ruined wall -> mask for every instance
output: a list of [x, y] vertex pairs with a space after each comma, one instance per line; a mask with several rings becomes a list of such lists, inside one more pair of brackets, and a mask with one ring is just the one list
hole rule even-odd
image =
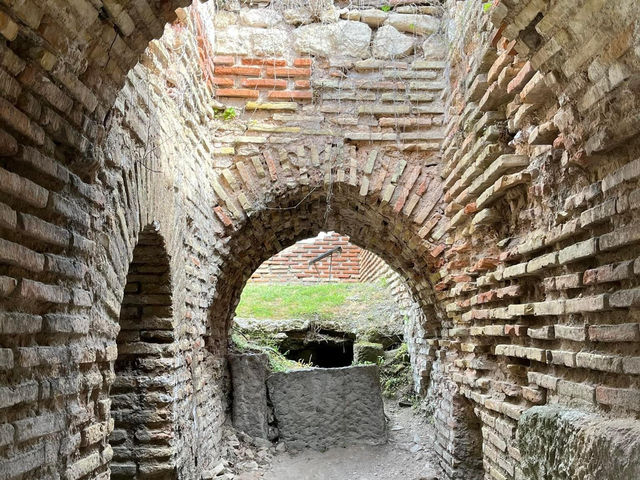
[[[163, 471], [163, 478], [191, 478], [215, 451], [225, 401], [221, 355], [226, 339], [206, 351], [203, 335], [208, 314], [207, 290], [200, 289], [209, 275], [206, 268], [196, 269], [210, 247], [215, 229], [222, 229], [210, 208], [210, 191], [195, 184], [207, 178], [211, 171], [203, 151], [207, 135], [202, 114], [214, 100], [201, 85], [201, 76], [189, 59], [197, 55], [195, 42], [185, 43], [169, 29], [165, 44], [153, 43], [142, 63], [132, 69], [149, 40], [160, 35], [166, 22], [176, 18], [171, 5], [149, 5], [142, 1], [127, 10], [111, 1], [100, 10], [83, 1], [67, 7], [23, 1], [8, 13], [2, 11], [2, 127], [0, 279], [1, 286], [0, 340], [3, 375], [0, 387], [0, 477], [5, 478], [109, 478], [109, 466], [125, 476]], [[142, 229], [151, 229], [158, 238], [144, 240], [142, 251], [161, 244], [151, 262], [166, 257], [168, 265], [129, 266]], [[135, 375], [141, 385], [122, 390], [127, 381], [121, 367], [132, 354], [147, 377]], [[135, 276], [148, 273], [157, 277], [137, 296]], [[136, 333], [127, 323], [134, 312], [148, 325]], [[124, 423], [134, 439], [122, 435]], [[118, 429], [109, 442], [114, 423]], [[127, 285], [127, 272], [135, 278]]]
[[[360, 282], [360, 266], [358, 259], [362, 249], [350, 243], [348, 237], [330, 232], [314, 238], [300, 241], [267, 260], [254, 272], [249, 281], [254, 282], [325, 282], [329, 281], [338, 282]], [[325, 258], [310, 265], [309, 261], [339, 246], [342, 250], [333, 254], [330, 258]]]
[[[440, 348], [434, 370], [442, 380], [432, 383], [430, 391], [439, 407], [435, 415], [443, 466], [461, 462], [461, 468], [471, 468], [456, 451], [454, 419], [460, 413], [458, 393], [470, 400], [482, 425], [484, 472], [490, 478], [540, 478], [522, 471], [515, 427], [522, 413], [535, 404], [557, 403], [607, 416], [638, 418], [640, 410], [638, 372], [640, 334], [636, 310], [638, 217], [635, 208], [635, 192], [638, 187], [637, 97], [638, 65], [638, 9], [634, 2], [583, 1], [579, 2], [503, 1], [491, 3], [486, 11], [473, 2], [448, 2], [450, 17], [446, 22], [451, 64], [442, 172], [448, 223], [434, 235], [447, 244], [437, 290], [449, 317], [437, 342]], [[613, 431], [604, 443], [617, 441]], [[545, 478], [564, 478], [555, 473]]]
[[[226, 404], [225, 356], [227, 327], [245, 281], [261, 262], [300, 239], [334, 228], [382, 255], [409, 279], [414, 295], [427, 299], [433, 290], [420, 272], [430, 269], [429, 243], [420, 241], [433, 226], [428, 222], [440, 195], [426, 190], [434, 180], [434, 166], [422, 165], [423, 154], [401, 154], [397, 142], [368, 145], [358, 151], [358, 142], [326, 127], [319, 103], [296, 102], [256, 108], [268, 115], [230, 118], [213, 94], [214, 39], [204, 32], [211, 12], [179, 11], [179, 21], [166, 30], [161, 41], [151, 43], [140, 64], [134, 67], [150, 40], [161, 36], [165, 23], [175, 21], [177, 3], [144, 1], [127, 4], [108, 2], [66, 4], [22, 2], [0, 12], [2, 43], [0, 122], [2, 126], [0, 281], [2, 295], [0, 333], [2, 369], [7, 373], [0, 386], [0, 475], [4, 478], [108, 478], [111, 465], [116, 473], [141, 476], [163, 469], [165, 477], [195, 478], [215, 461]], [[146, 315], [162, 300], [133, 295], [136, 281], [127, 284], [127, 272], [142, 230], [151, 227], [161, 240], [169, 263], [168, 282], [159, 288], [171, 298], [170, 322], [164, 312], [146, 332], [126, 329], [121, 304], [128, 289], [126, 311]], [[126, 413], [131, 395], [114, 370], [119, 353], [137, 355], [148, 372], [163, 371], [163, 377], [151, 377], [139, 397], [150, 411], [163, 404], [158, 426]], [[397, 113], [394, 105], [379, 111], [361, 110], [352, 102], [347, 117], [355, 132], [382, 131], [399, 135], [395, 126], [378, 125], [378, 119]], [[261, 131], [257, 143], [243, 134], [255, 119], [280, 122], [285, 131]], [[118, 425], [133, 422], [131, 439], [118, 428], [113, 437], [112, 404]], [[333, 67], [324, 59], [318, 78], [325, 79]], [[385, 68], [365, 75], [376, 81], [384, 79]], [[150, 348], [151, 338], [167, 340], [163, 348]], [[298, 132], [286, 131], [288, 121], [305, 126]], [[441, 71], [441, 65], [422, 65], [431, 75]], [[327, 108], [343, 108], [335, 100], [326, 99]], [[441, 111], [422, 115], [428, 121], [441, 116]], [[395, 91], [399, 84], [375, 86]], [[153, 389], [171, 389], [171, 396]]]
[[281, 441], [291, 450], [311, 448], [323, 451], [332, 447], [347, 447], [353, 445], [381, 445], [387, 442], [387, 428], [379, 378], [379, 371], [377, 365], [360, 365], [338, 368], [325, 368], [303, 369], [272, 373], [267, 380], [268, 394], [273, 406]]

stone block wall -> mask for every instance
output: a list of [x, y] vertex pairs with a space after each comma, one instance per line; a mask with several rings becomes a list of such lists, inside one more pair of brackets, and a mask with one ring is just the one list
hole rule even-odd
[[288, 449], [295, 450], [306, 448], [325, 450], [332, 447], [345, 447], [353, 445], [381, 445], [387, 442], [387, 428], [379, 380], [379, 374], [377, 365], [367, 365], [325, 369], [319, 368], [294, 370], [287, 372], [275, 372], [267, 378], [269, 396], [272, 403], [280, 435], [280, 440], [286, 443]]
[[[362, 249], [350, 243], [348, 237], [331, 232], [321, 234], [314, 238], [300, 241], [267, 260], [254, 272], [249, 281], [254, 282], [356, 282], [360, 281], [360, 264], [358, 259]], [[310, 261], [327, 252], [339, 247], [343, 250], [333, 254], [330, 258], [326, 258], [309, 265]]]

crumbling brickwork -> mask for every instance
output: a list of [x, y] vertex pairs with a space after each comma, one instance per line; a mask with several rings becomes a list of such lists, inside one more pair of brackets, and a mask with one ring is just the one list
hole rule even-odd
[[[397, 0], [382, 10], [377, 2], [349, 6], [320, 1], [317, 11], [275, 3], [266, 8], [229, 3], [217, 12], [212, 3], [175, 11], [187, 1], [25, 1], [3, 2], [0, 15], [0, 478], [109, 478], [111, 465], [126, 463], [117, 443], [121, 403], [117, 369], [126, 355], [142, 345], [123, 318], [136, 297], [126, 274], [139, 274], [134, 250], [152, 237], [162, 250], [165, 298], [171, 298], [171, 320], [163, 313], [151, 337], [166, 339], [172, 355], [140, 356], [151, 368], [168, 369], [172, 398], [158, 396], [147, 407], [172, 413], [162, 427], [135, 441], [157, 438], [176, 478], [194, 479], [215, 462], [228, 400], [226, 361], [227, 328], [245, 282], [262, 262], [299, 240], [332, 229], [383, 258], [404, 280], [421, 313], [422, 360], [432, 365], [428, 390], [433, 402], [442, 467], [450, 478], [462, 478], [477, 462], [460, 463], [460, 456], [479, 451], [471, 425], [481, 429], [483, 476], [496, 479], [524, 478], [516, 435], [518, 419], [530, 406], [557, 403], [602, 417], [637, 421], [640, 411], [638, 297], [638, 130], [639, 15], [635, 1], [495, 0], [484, 8], [481, 2], [448, 0], [441, 7]], [[140, 478], [147, 460], [132, 461]]]

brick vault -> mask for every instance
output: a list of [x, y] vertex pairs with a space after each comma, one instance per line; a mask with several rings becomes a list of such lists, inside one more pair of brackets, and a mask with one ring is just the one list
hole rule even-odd
[[404, 279], [416, 305], [409, 344], [417, 385], [432, 405], [440, 463], [448, 478], [543, 479], [639, 478], [640, 396], [639, 255], [640, 141], [640, 13], [635, 0], [407, 1], [222, 2], [196, 3], [168, 0], [1, 0], [0, 19], [0, 479], [200, 478], [216, 461], [228, 403], [227, 330], [244, 283], [263, 261], [301, 239], [332, 229], [380, 256]]

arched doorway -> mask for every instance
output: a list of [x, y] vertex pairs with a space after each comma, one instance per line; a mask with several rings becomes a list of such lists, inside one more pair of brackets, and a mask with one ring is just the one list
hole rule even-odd
[[118, 356], [114, 364], [115, 380], [111, 389], [112, 413], [114, 428], [109, 439], [114, 452], [111, 469], [113, 479], [175, 479], [173, 436], [173, 410], [175, 378], [174, 341], [171, 283], [169, 260], [162, 237], [153, 226], [148, 226], [141, 232], [129, 267], [120, 316], [120, 331], [117, 337]]

